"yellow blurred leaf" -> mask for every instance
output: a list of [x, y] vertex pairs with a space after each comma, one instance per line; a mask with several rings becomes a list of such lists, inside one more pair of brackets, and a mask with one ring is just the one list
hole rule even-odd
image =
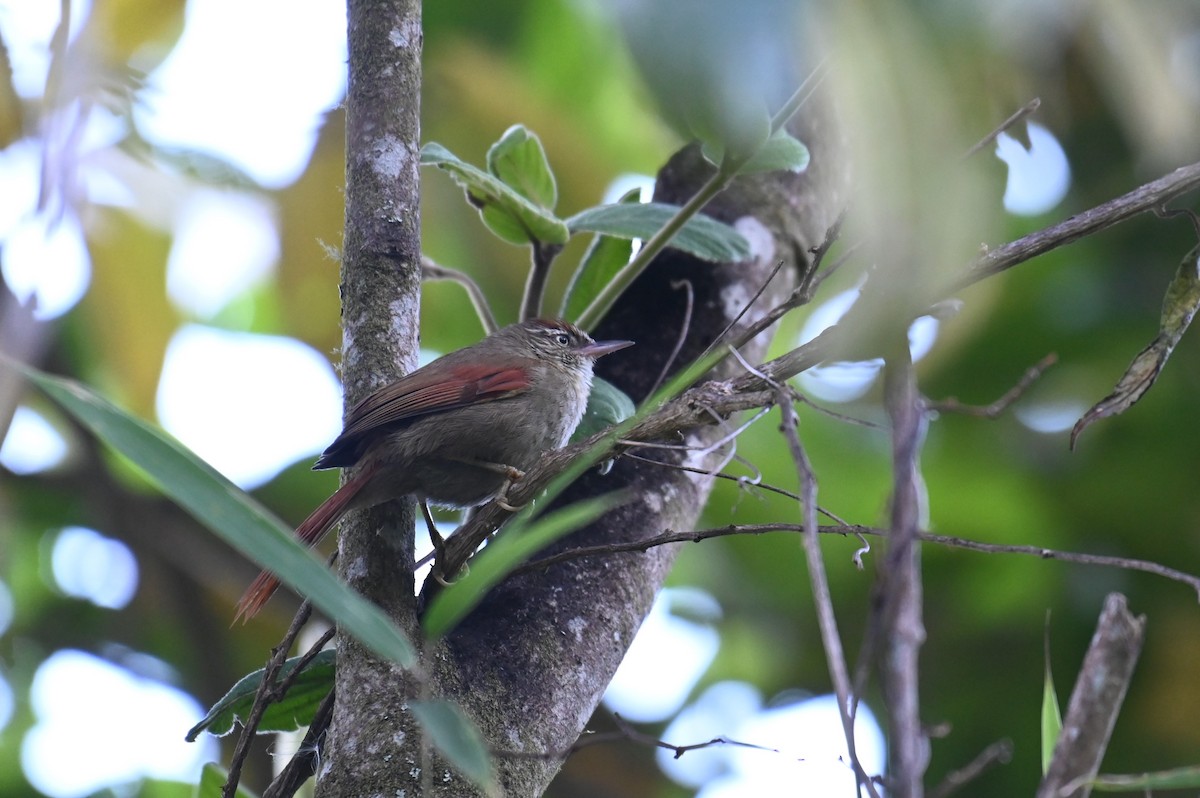
[[149, 71], [162, 62], [178, 40], [183, 28], [186, 0], [95, 0], [78, 41], [86, 51], [100, 57], [109, 64], [127, 64], [143, 71]]
[[277, 295], [286, 332], [305, 341], [326, 354], [334, 352], [341, 345], [339, 296], [340, 264], [325, 247], [341, 249], [344, 212], [344, 190], [345, 159], [344, 114], [338, 110], [327, 115], [309, 164], [300, 178], [293, 184], [277, 194], [280, 214], [280, 254]]
[[4, 148], [18, 139], [21, 135], [23, 123], [23, 112], [20, 100], [12, 81], [12, 70], [7, 48], [4, 42], [0, 39], [0, 149]]
[[142, 418], [153, 418], [156, 391], [166, 346], [178, 323], [178, 315], [167, 301], [165, 269], [171, 241], [167, 234], [147, 227], [131, 216], [119, 210], [97, 207], [88, 225], [87, 236], [93, 271], [91, 287], [79, 309], [90, 334], [87, 343], [103, 354], [106, 372], [102, 377], [108, 390], [119, 395], [122, 402]]

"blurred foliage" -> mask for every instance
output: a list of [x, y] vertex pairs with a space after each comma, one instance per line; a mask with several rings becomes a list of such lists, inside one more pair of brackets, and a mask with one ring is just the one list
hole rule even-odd
[[[836, 90], [861, 152], [855, 175], [861, 190], [846, 237], [887, 230], [872, 255], [921, 263], [923, 280], [961, 268], [981, 243], [999, 244], [1109, 199], [1200, 155], [1200, 8], [1188, 0], [1090, 4], [940, 0], [900, 5], [854, 0], [826, 19]], [[1108, 393], [1132, 358], [1156, 334], [1164, 290], [1195, 237], [1187, 223], [1145, 215], [963, 291], [964, 310], [941, 326], [936, 346], [917, 366], [925, 394], [986, 405], [1009, 389], [1025, 369], [1053, 350], [1060, 362], [1011, 410], [995, 421], [945, 414], [932, 424], [922, 459], [933, 531], [975, 539], [1141, 558], [1200, 574], [1200, 426], [1193, 417], [1200, 386], [1200, 347], [1185, 335], [1152, 391], [1127, 414], [1096, 424], [1070, 454], [1066, 432], [1035, 433], [1018, 414], [1054, 404], [1084, 409]], [[255, 626], [227, 629], [233, 602], [256, 570], [140, 482], [65, 420], [48, 412], [73, 447], [60, 469], [28, 477], [0, 474], [0, 579], [13, 596], [14, 621], [0, 642], [0, 671], [16, 692], [15, 716], [0, 732], [0, 795], [34, 795], [20, 772], [20, 741], [34, 720], [27, 693], [37, 663], [62, 646], [102, 652], [113, 642], [168, 662], [178, 684], [207, 705], [264, 660], [295, 606], [277, 599]], [[1050, 609], [1050, 664], [1064, 703], [1106, 591], [1121, 590], [1148, 620], [1146, 646], [1103, 769], [1126, 773], [1195, 763], [1200, 746], [1200, 607], [1187, 588], [1146, 574], [928, 546], [923, 551], [927, 641], [922, 653], [922, 717], [951, 731], [932, 743], [931, 784], [1001, 737], [1015, 741], [1014, 759], [969, 788], [976, 796], [1031, 794], [1039, 776], [1043, 621]], [[557, 178], [558, 210], [564, 217], [597, 204], [613, 179], [622, 173], [652, 173], [681, 142], [664, 122], [603, 4], [560, 0], [445, 1], [426, 8], [424, 134], [475, 164], [508, 126], [521, 122], [538, 133]], [[40, 366], [84, 380], [150, 420], [166, 341], [188, 315], [167, 301], [164, 273], [171, 233], [163, 218], [197, 184], [243, 185], [233, 169], [184, 169], [131, 134], [109, 154], [124, 159], [137, 189], [132, 207], [81, 206], [94, 271], [91, 290], [78, 308], [45, 329]], [[722, 650], [696, 691], [723, 679], [749, 680], [768, 697], [790, 690], [829, 691], [798, 539], [779, 533], [686, 545], [671, 580], [710, 591], [723, 606]], [[254, 189], [277, 205], [282, 254], [273, 276], [213, 322], [234, 328], [297, 337], [338, 361], [338, 276], [344, 147], [342, 111], [330, 109], [305, 174], [281, 190]], [[45, 101], [18, 100], [0, 67], [0, 144], [54, 133], [51, 111], [74, 95], [127, 109], [140, 88], [136, 75], [160, 62], [180, 35], [183, 2], [100, 1]], [[854, 523], [878, 523], [886, 517], [890, 447], [886, 432], [803, 407], [801, 433], [820, 478], [820, 504]], [[451, 182], [428, 173], [423, 201], [424, 250], [438, 262], [473, 274], [503, 323], [515, 318], [528, 254], [491, 236]], [[1073, 168], [1071, 191], [1059, 206], [1036, 218], [1017, 218], [1002, 211], [1004, 166], [984, 153], [964, 162], [958, 155], [1035, 94], [1043, 99], [1036, 119], [1059, 137]], [[142, 582], [131, 606], [113, 613], [61, 595], [48, 572], [50, 543], [59, 527], [84, 524], [126, 542], [138, 556]], [[657, 774], [650, 749], [619, 744], [592, 748], [569, 762], [552, 795], [686, 795]], [[875, 554], [861, 573], [851, 561], [857, 540], [823, 542], [842, 635], [852, 658], [865, 634]], [[423, 346], [444, 352], [479, 338], [469, 302], [455, 285], [438, 282], [423, 295]], [[703, 525], [799, 520], [795, 504], [785, 498], [722, 480], [713, 493]], [[283, 518], [298, 522], [334, 484], [301, 462], [256, 493]], [[742, 437], [738, 450], [771, 484], [795, 491], [798, 481], [771, 414]], [[82, 202], [70, 181], [70, 158], [49, 159], [44, 189], [63, 206]], [[836, 411], [874, 422], [884, 419], [876, 391]], [[261, 788], [271, 764], [262, 751], [252, 758], [247, 784]], [[781, 324], [776, 352], [792, 346], [805, 313]], [[556, 306], [569, 274], [560, 268], [550, 281], [550, 306]], [[823, 288], [820, 300], [855, 283], [849, 272]], [[579, 239], [560, 257], [577, 263], [588, 242]], [[902, 274], [892, 283], [901, 297], [916, 278]]]

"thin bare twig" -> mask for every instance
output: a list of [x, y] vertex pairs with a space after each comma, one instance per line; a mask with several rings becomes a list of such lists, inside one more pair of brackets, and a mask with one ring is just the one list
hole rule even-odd
[[[721, 472], [714, 473], [706, 470], [680, 464], [669, 463], [640, 456], [631, 452], [626, 452], [621, 456], [646, 463], [691, 473], [702, 474], [734, 482], [744, 486], [780, 495], [798, 502], [803, 501], [799, 494], [771, 484], [762, 482], [760, 473], [757, 479], [753, 480], [749, 478]], [[818, 512], [840, 525], [846, 527], [852, 526], [831, 511], [818, 506]]]
[[675, 344], [647, 395], [652, 395], [657, 392], [667, 377], [679, 354], [686, 340], [690, 328], [694, 306], [694, 289], [691, 281], [686, 279], [672, 281], [670, 285], [672, 289], [685, 291], [685, 305], [683, 321], [680, 326], [680, 331]]
[[813, 258], [810, 266], [795, 292], [802, 304], [811, 301], [818, 287], [847, 260], [849, 254], [857, 248], [858, 244], [852, 244], [840, 258], [822, 271], [822, 265], [832, 247], [840, 238], [841, 230], [849, 209], [843, 209], [833, 223], [827, 229], [821, 244], [812, 250]]
[[[701, 448], [686, 444], [673, 444], [619, 439], [618, 443], [631, 449], [640, 448], [658, 449], [693, 452], [701, 456], [706, 455], [733, 441], [768, 412], [770, 406], [759, 409], [752, 417], [724, 435], [713, 443]], [[727, 422], [714, 412], [709, 410], [715, 417], [715, 423], [725, 428]]]
[[1198, 240], [1200, 240], [1200, 215], [1189, 209], [1182, 208], [1174, 209], [1169, 209], [1164, 205], [1154, 209], [1154, 213], [1160, 218], [1167, 219], [1181, 217], [1188, 219]]
[[[784, 259], [779, 259], [774, 268], [762, 282], [754, 294], [745, 302], [740, 310], [721, 332], [708, 345], [701, 353], [701, 358], [713, 351], [725, 341], [728, 335], [770, 285], [784, 265]], [[766, 329], [768, 325], [761, 327], [760, 331]], [[740, 342], [737, 346], [743, 345]]]
[[789, 393], [781, 385], [777, 390], [777, 400], [782, 416], [781, 428], [785, 436], [802, 485], [804, 523], [802, 536], [817, 618], [830, 676], [837, 696], [839, 712], [847, 745], [848, 757], [860, 791], [865, 786], [869, 795], [878, 798], [874, 784], [863, 768], [857, 756], [854, 730], [855, 718], [851, 709], [852, 699], [852, 688], [845, 656], [838, 629], [818, 536], [819, 528], [816, 511], [817, 489], [815, 474], [799, 438], [797, 427], [798, 420]]
[[291, 798], [308, 779], [315, 774], [323, 737], [329, 726], [335, 701], [335, 691], [331, 690], [321, 702], [296, 753], [265, 791], [262, 798]]
[[1006, 764], [1011, 761], [1013, 750], [1012, 740], [1004, 739], [991, 744], [967, 765], [946, 775], [942, 782], [929, 792], [928, 798], [946, 798], [958, 789], [976, 779], [987, 770], [998, 764]]
[[827, 58], [823, 58], [791, 96], [772, 117], [771, 124], [771, 132], [774, 133], [784, 128], [813, 95], [824, 80], [829, 71]]
[[496, 331], [499, 327], [485, 295], [477, 283], [466, 273], [440, 265], [427, 256], [422, 255], [421, 262], [423, 280], [431, 281], [436, 280], [449, 280], [457, 283], [465, 289], [480, 320], [486, 334], [490, 334]]
[[[835, 222], [827, 229], [822, 244], [813, 250], [814, 259], [808, 270], [805, 282], [791, 292], [785, 300], [774, 307], [744, 330], [730, 344], [731, 349], [736, 350], [750, 341], [777, 322], [790, 311], [809, 302], [817, 287], [845, 258], [841, 258], [824, 273], [817, 277], [811, 277], [816, 273], [828, 252], [839, 236], [842, 223], [847, 212], [843, 211]], [[769, 277], [738, 315], [704, 351], [702, 357], [715, 349], [723, 341], [745, 312], [764, 290], [782, 266], [784, 261], [780, 261]]]
[[[279, 644], [273, 648], [271, 657], [266, 666], [250, 712], [244, 722], [231, 760], [227, 779], [222, 789], [222, 798], [234, 798], [249, 749], [267, 707], [277, 698], [276, 679], [299, 633], [311, 615], [312, 607], [310, 602], [305, 600], [298, 610], [287, 632]], [[289, 685], [299, 671], [297, 667], [289, 676]]]
[[1150, 561], [1130, 558], [1063, 551], [1034, 546], [982, 543], [961, 538], [927, 533], [921, 533], [921, 541], [992, 554], [1017, 554], [1077, 564], [1141, 571], [1189, 586], [1200, 600], [1200, 577]]
[[968, 150], [963, 156], [964, 160], [969, 158], [990, 144], [1001, 134], [1023, 119], [1035, 112], [1040, 106], [1041, 102], [1040, 98], [1035, 97], [1007, 118], [1001, 124]]
[[[923, 542], [987, 554], [1013, 554], [1075, 564], [1139, 571], [1180, 583], [1192, 589], [1200, 600], [1200, 577], [1150, 561], [1120, 557], [1072, 552], [1027, 545], [986, 543], [958, 537], [922, 532], [917, 536]], [[521, 572], [542, 569], [563, 561], [584, 557], [646, 551], [657, 546], [683, 542], [699, 542], [715, 538], [739, 535], [760, 535], [775, 532], [804, 533], [804, 525], [781, 523], [734, 525], [684, 532], [668, 532], [641, 541], [576, 548], [527, 563], [514, 572]], [[887, 530], [861, 525], [839, 523], [821, 526], [818, 531], [823, 534], [864, 537], [887, 537]]]
[[746, 748], [779, 754], [784, 754], [778, 749], [736, 740], [721, 736], [703, 742], [683, 745], [672, 744], [637, 730], [618, 714], [614, 713], [613, 718], [618, 728], [617, 732], [594, 733], [585, 732], [572, 746], [564, 750], [541, 752], [516, 751], [500, 749], [493, 749], [489, 752], [495, 757], [518, 759], [530, 759], [555, 761], [565, 759], [574, 753], [585, 748], [605, 743], [628, 741], [652, 747], [665, 749], [674, 752], [674, 758], [678, 759], [686, 753], [720, 745], [724, 745]]
[[705, 742], [683, 745], [671, 744], [650, 735], [643, 734], [635, 729], [618, 714], [614, 713], [613, 718], [621, 732], [629, 739], [633, 741], [672, 751], [676, 760], [688, 752], [722, 744], [776, 753], [783, 753], [775, 748], [734, 740], [724, 737], [717, 737]]
[[1025, 372], [1017, 383], [997, 400], [986, 406], [975, 406], [962, 403], [954, 396], [935, 402], [925, 402], [925, 408], [930, 411], [962, 414], [991, 419], [996, 419], [1002, 414], [1036, 382], [1046, 370], [1057, 362], [1057, 354], [1050, 353]]

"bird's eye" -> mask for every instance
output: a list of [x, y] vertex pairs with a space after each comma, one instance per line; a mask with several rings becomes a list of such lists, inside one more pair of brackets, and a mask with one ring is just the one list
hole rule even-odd
[[571, 338], [568, 334], [564, 333], [560, 333], [555, 335], [555, 339], [556, 343], [562, 346], [568, 346], [571, 342]]

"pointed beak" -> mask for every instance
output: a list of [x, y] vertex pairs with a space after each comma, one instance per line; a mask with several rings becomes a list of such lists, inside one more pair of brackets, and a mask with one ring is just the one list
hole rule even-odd
[[620, 340], [614, 340], [612, 341], [606, 341], [592, 342], [577, 349], [577, 353], [594, 359], [625, 348], [633, 345], [634, 341]]

